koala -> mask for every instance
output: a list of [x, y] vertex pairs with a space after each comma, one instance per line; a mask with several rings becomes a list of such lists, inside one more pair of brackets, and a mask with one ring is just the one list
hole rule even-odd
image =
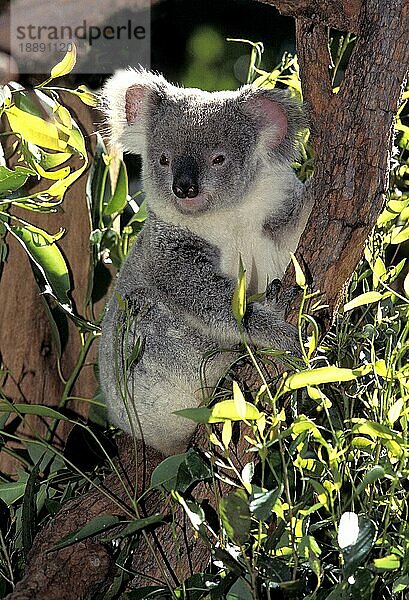
[[[209, 92], [172, 85], [160, 75], [142, 69], [117, 71], [108, 81], [102, 91], [102, 100], [109, 125], [111, 146], [142, 156], [143, 170], [142, 177], [147, 200], [148, 218], [120, 271], [103, 320], [99, 354], [100, 382], [112, 422], [164, 454], [184, 451], [196, 425], [173, 412], [200, 404], [203, 397], [200, 368], [205, 353], [212, 353], [206, 371], [206, 386], [214, 387], [232, 356], [220, 351], [240, 345], [240, 332], [232, 310], [232, 298], [236, 284], [240, 256], [246, 270], [249, 294], [264, 293], [267, 285], [283, 274], [307, 221], [309, 209], [303, 202], [303, 185], [295, 176], [290, 164], [296, 155], [294, 144], [297, 134], [305, 125], [301, 106], [281, 90], [260, 89], [247, 84], [236, 91]], [[272, 301], [255, 301], [249, 304], [243, 321], [248, 337], [256, 346], [295, 352], [298, 344], [296, 330], [285, 321], [282, 307]]]

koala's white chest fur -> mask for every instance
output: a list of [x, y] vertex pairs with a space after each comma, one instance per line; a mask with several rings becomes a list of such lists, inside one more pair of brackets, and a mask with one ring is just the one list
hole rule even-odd
[[253, 293], [264, 292], [267, 284], [276, 278], [281, 278], [290, 260], [290, 252], [295, 250], [298, 242], [299, 234], [298, 230], [288, 231], [286, 235], [279, 235], [279, 242], [271, 238], [266, 231], [264, 226], [269, 217], [274, 219], [274, 213], [282, 208], [283, 199], [288, 193], [288, 187], [291, 187], [291, 180], [296, 177], [291, 171], [291, 179], [287, 177], [274, 179], [274, 183], [268, 178], [259, 182], [254, 187], [240, 206], [186, 218], [184, 215], [180, 220], [180, 225], [185, 226], [191, 231], [203, 238], [220, 250], [220, 266], [223, 273], [233, 278], [237, 278], [239, 267], [239, 257], [241, 256], [246, 273], [248, 292]]

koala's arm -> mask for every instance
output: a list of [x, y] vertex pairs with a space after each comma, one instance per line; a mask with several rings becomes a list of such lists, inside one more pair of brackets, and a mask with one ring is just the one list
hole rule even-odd
[[[223, 344], [234, 344], [240, 341], [239, 329], [232, 311], [232, 300], [236, 282], [219, 271], [217, 251], [206, 242], [181, 229], [166, 226], [157, 231], [151, 231], [144, 239], [148, 247], [145, 246], [145, 277], [163, 300], [175, 310], [183, 311], [201, 330], [206, 329]], [[256, 302], [250, 305], [244, 320], [247, 331], [252, 341], [258, 346], [295, 352], [299, 351], [297, 333], [294, 327], [284, 321], [283, 310], [273, 303], [263, 304]]]

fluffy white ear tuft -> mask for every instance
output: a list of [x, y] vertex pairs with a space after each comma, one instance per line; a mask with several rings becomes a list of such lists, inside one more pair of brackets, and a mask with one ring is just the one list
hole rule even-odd
[[145, 143], [145, 125], [149, 103], [153, 95], [158, 99], [165, 89], [169, 85], [163, 77], [144, 69], [128, 69], [117, 71], [105, 84], [100, 94], [102, 107], [106, 115], [109, 131], [110, 145], [120, 150], [139, 154], [143, 154]]
[[264, 141], [269, 148], [275, 148], [280, 145], [286, 136], [288, 131], [288, 121], [286, 112], [279, 103], [265, 96], [255, 96], [248, 101], [248, 106], [255, 116], [259, 118], [261, 124], [263, 129], [262, 133]]
[[282, 161], [289, 162], [299, 155], [295, 144], [300, 133], [307, 125], [302, 104], [294, 98], [286, 91], [278, 89], [259, 88], [248, 85], [239, 90], [239, 96], [242, 108], [257, 127], [259, 134], [259, 140], [260, 148], [266, 152], [269, 157], [275, 160], [279, 157]]

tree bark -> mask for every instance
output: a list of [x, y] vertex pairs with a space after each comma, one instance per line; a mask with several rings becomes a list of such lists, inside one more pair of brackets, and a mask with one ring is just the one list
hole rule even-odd
[[[406, 74], [409, 40], [407, 35], [409, 4], [407, 0], [392, 0], [386, 3], [381, 0], [344, 1], [326, 3], [310, 0], [267, 0], [280, 10], [297, 18], [297, 46], [304, 97], [309, 106], [313, 145], [315, 149], [315, 171], [308, 193], [314, 207], [296, 254], [309, 269], [313, 287], [321, 290], [329, 307], [326, 323], [327, 328], [341, 292], [361, 257], [364, 242], [374, 225], [382, 204], [388, 183], [388, 169], [392, 144], [393, 122]], [[45, 555], [51, 530], [56, 540], [71, 528], [67, 516], [80, 514], [83, 523], [90, 513], [95, 517], [95, 491], [65, 508], [57, 517], [55, 530], [49, 525], [38, 537], [28, 564], [24, 586], [30, 586], [30, 580], [44, 580], [44, 566], [38, 571], [38, 564], [45, 564], [45, 557], [59, 567], [63, 558], [57, 553]], [[356, 44], [338, 94], [333, 94], [328, 68], [330, 63], [325, 25], [358, 32]], [[140, 549], [139, 564], [144, 565], [145, 574], [163, 581], [163, 576], [144, 548]], [[207, 558], [207, 553], [199, 547], [190, 550], [194, 570], [200, 570]], [[78, 557], [83, 556], [84, 548], [79, 545], [72, 547], [68, 561], [79, 565]], [[150, 512], [160, 512], [162, 507], [157, 498], [148, 508]], [[206, 436], [202, 430], [197, 436], [196, 443], [206, 448]], [[288, 268], [283, 285], [294, 282], [293, 272]], [[151, 471], [160, 457], [149, 450]], [[20, 583], [10, 598], [24, 598]], [[245, 461], [245, 449], [240, 448], [237, 455]], [[46, 594], [44, 586], [41, 598], [50, 599], [56, 597]], [[183, 572], [189, 572], [188, 556], [185, 561]], [[111, 512], [113, 508], [104, 504], [103, 511]], [[183, 544], [183, 534], [176, 542]], [[135, 473], [127, 472], [131, 479]], [[92, 590], [91, 581], [88, 590]]]
[[[8, 235], [9, 255], [1, 273], [0, 302], [2, 317], [0, 321], [0, 343], [1, 359], [6, 371], [1, 390], [11, 401], [18, 403], [43, 404], [54, 407], [58, 405], [64, 387], [57, 368], [57, 355], [48, 318], [25, 251], [15, 239]], [[66, 193], [62, 213], [30, 213], [29, 221], [53, 234], [63, 227], [67, 233], [58, 243], [71, 268], [72, 296], [79, 313], [83, 312], [88, 283], [90, 226], [86, 201], [85, 190], [88, 174], [87, 170]], [[75, 325], [67, 318], [67, 344], [62, 348], [61, 371], [66, 378], [71, 374], [80, 351], [80, 339]], [[72, 391], [72, 396], [92, 398], [97, 387], [92, 364], [96, 360], [95, 347], [91, 351], [86, 367], [82, 369]], [[63, 101], [73, 110], [84, 131], [91, 132], [95, 129], [95, 115], [77, 99], [67, 94]], [[44, 436], [48, 425], [39, 417], [27, 416], [24, 423], [18, 427], [19, 434], [32, 439], [34, 430]], [[2, 451], [0, 458], [0, 471], [14, 475], [22, 465]], [[58, 425], [57, 439], [62, 447], [71, 428], [67, 422]], [[87, 404], [83, 402], [71, 401], [68, 407], [77, 414], [86, 417]], [[27, 214], [20, 211], [20, 216], [27, 219]], [[13, 424], [8, 428], [15, 433]]]

